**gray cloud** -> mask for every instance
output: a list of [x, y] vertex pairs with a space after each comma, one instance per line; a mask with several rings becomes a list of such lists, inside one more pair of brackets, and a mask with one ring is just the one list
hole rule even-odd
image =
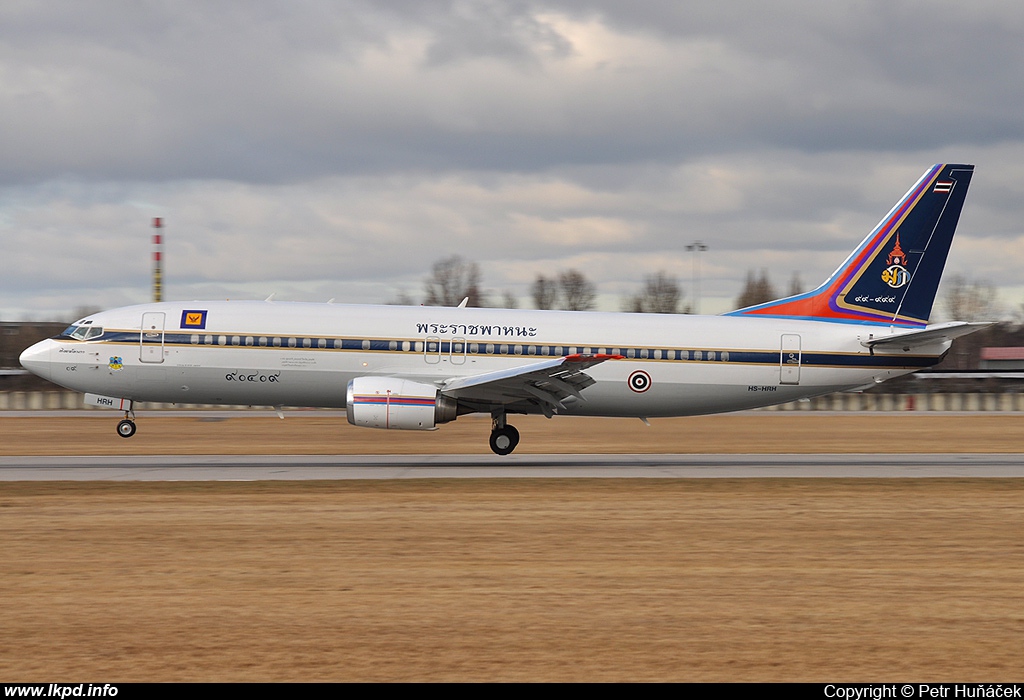
[[979, 9], [955, 3], [746, 4], [674, 3], [468, 3], [301, 3], [295, 8], [259, 3], [179, 3], [173, 5], [93, 3], [57, 8], [44, 5], [14, 6], [2, 10], [0, 128], [15, 137], [0, 142], [0, 176], [9, 182], [71, 174], [112, 179], [226, 178], [254, 182], [280, 182], [332, 174], [402, 169], [534, 171], [565, 165], [683, 159], [724, 150], [778, 147], [807, 151], [873, 149], [915, 150], [955, 141], [983, 145], [1020, 134], [1021, 83], [1013, 72], [1022, 63], [1024, 11], [1012, 2]]
[[686, 241], [709, 240], [705, 288], [724, 311], [748, 268], [770, 267], [779, 284], [797, 269], [807, 284], [825, 276], [929, 164], [948, 158], [980, 165], [950, 266], [965, 264], [1006, 289], [1016, 288], [1024, 254], [1021, 233], [1022, 82], [1024, 7], [1012, 2], [676, 3], [423, 1], [407, 2], [183, 3], [7, 4], [0, 14], [0, 312], [56, 309], [92, 294], [103, 306], [147, 299], [149, 217], [168, 217], [169, 285], [184, 297], [212, 293], [263, 296], [276, 288], [296, 297], [383, 301], [402, 291], [418, 297], [431, 260], [456, 252], [481, 262], [487, 285], [525, 295], [533, 273], [572, 266], [586, 267], [608, 296], [624, 293], [661, 266], [689, 276]]

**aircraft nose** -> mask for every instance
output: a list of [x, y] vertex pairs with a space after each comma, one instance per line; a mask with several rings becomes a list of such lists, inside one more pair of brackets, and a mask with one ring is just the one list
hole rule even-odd
[[51, 368], [52, 366], [51, 359], [52, 344], [50, 340], [43, 340], [27, 348], [20, 356], [19, 360], [22, 366], [34, 374], [50, 381]]

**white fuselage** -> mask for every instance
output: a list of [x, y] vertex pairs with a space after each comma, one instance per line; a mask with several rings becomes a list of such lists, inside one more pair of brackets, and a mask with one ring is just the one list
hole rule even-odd
[[[646, 417], [690, 415], [747, 409], [853, 388], [895, 377], [938, 362], [949, 342], [897, 353], [871, 353], [860, 341], [893, 332], [886, 326], [765, 318], [428, 307], [369, 306], [265, 302], [194, 302], [139, 305], [96, 314], [84, 320], [103, 329], [102, 335], [84, 340], [62, 337], [41, 342], [23, 354], [23, 364], [54, 382], [78, 391], [139, 401], [284, 406], [345, 407], [347, 382], [358, 377], [396, 377], [439, 386], [449, 379], [511, 368], [575, 353], [623, 355], [586, 370], [596, 382], [556, 412], [561, 414]], [[509, 412], [541, 412], [527, 401], [508, 406]], [[193, 309], [192, 328], [183, 314]]]

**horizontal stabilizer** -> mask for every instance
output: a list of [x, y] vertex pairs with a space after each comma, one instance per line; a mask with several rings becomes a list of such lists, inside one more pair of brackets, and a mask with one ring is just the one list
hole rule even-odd
[[913, 348], [945, 341], [950, 341], [958, 337], [964, 336], [991, 326], [992, 322], [969, 323], [965, 322], [952, 322], [941, 324], [932, 325], [923, 329], [900, 332], [894, 334], [868, 338], [861, 341], [862, 345], [871, 349], [900, 350], [908, 351]]

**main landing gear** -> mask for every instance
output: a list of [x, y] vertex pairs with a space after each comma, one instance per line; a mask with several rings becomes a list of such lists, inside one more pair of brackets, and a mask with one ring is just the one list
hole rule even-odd
[[117, 432], [120, 437], [125, 438], [130, 438], [135, 434], [137, 429], [134, 420], [134, 414], [126, 411], [124, 419], [119, 422], [117, 426]]
[[492, 416], [492, 431], [490, 435], [489, 442], [490, 447], [495, 454], [502, 455], [506, 455], [511, 454], [519, 443], [520, 437], [518, 430], [513, 426], [506, 424], [505, 413]]

